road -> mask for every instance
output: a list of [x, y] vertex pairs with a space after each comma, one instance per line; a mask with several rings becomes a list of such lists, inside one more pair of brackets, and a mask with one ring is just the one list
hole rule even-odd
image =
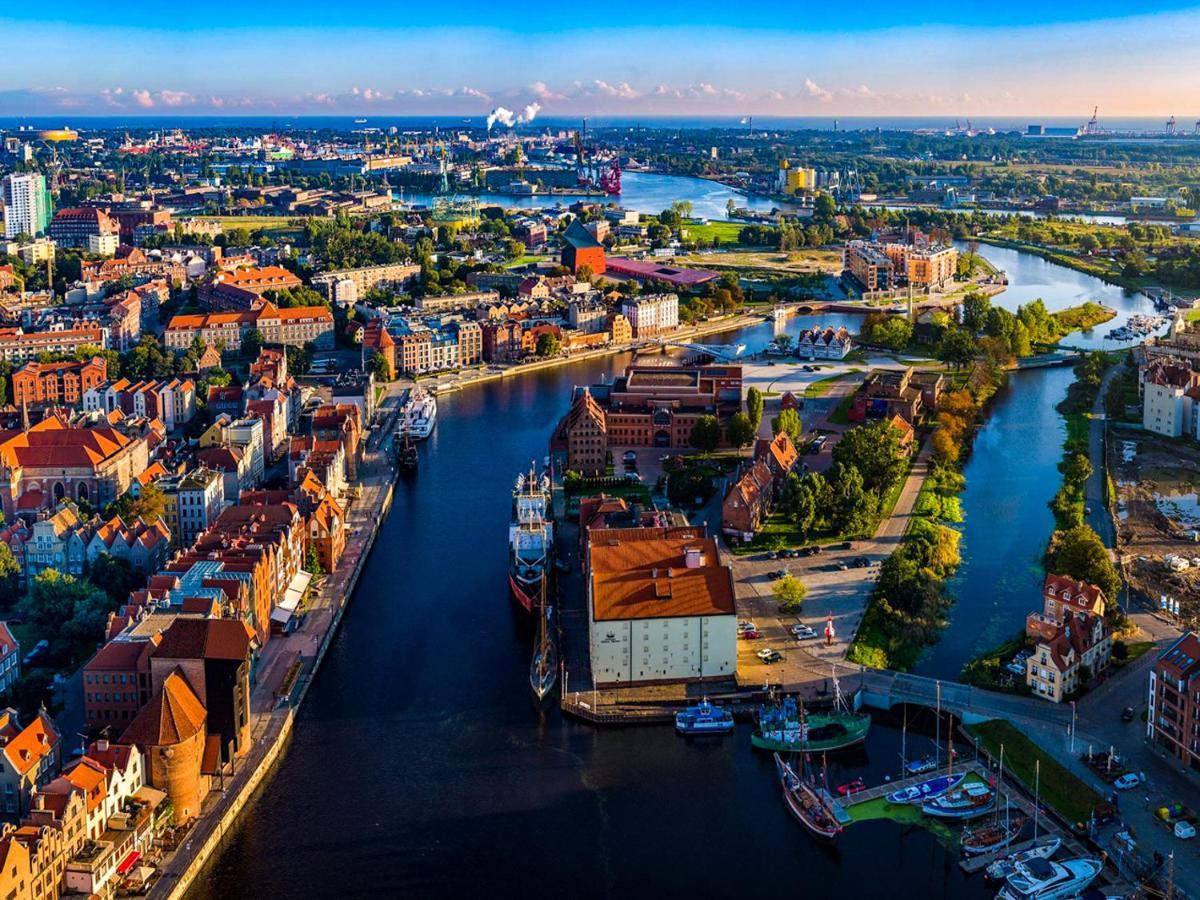
[[1107, 475], [1105, 465], [1105, 443], [1108, 423], [1105, 407], [1105, 399], [1110, 383], [1121, 372], [1122, 364], [1117, 364], [1110, 367], [1103, 376], [1097, 398], [1093, 405], [1092, 416], [1089, 425], [1089, 445], [1088, 454], [1093, 466], [1093, 470], [1085, 485], [1085, 508], [1091, 512], [1085, 514], [1085, 519], [1101, 538], [1106, 547], [1113, 548], [1115, 544], [1115, 529], [1106, 501], [1106, 489]]

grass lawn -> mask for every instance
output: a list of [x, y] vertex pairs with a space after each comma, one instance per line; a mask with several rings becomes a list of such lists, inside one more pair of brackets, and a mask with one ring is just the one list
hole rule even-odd
[[849, 424], [848, 413], [854, 402], [854, 392], [843, 398], [829, 415], [828, 420], [831, 424]]
[[1070, 823], [1087, 821], [1094, 807], [1104, 800], [1101, 796], [1047, 753], [1036, 746], [1028, 737], [1006, 720], [994, 720], [968, 727], [969, 732], [979, 737], [980, 743], [996, 758], [1003, 743], [1006, 769], [1017, 777], [1032, 791], [1035, 779], [1035, 762], [1040, 762], [1040, 799], [1059, 813]]
[[907, 465], [903, 474], [891, 488], [884, 498], [880, 508], [880, 519], [886, 519], [891, 515], [902, 491], [915, 464], [916, 453], [909, 457]]
[[[932, 832], [951, 844], [957, 841], [955, 829], [944, 821], [923, 815], [920, 805], [906, 804], [898, 805], [889, 803], [883, 797], [865, 802], [846, 806], [846, 810], [852, 820], [852, 824], [883, 819], [906, 825], [918, 825]], [[983, 782], [976, 775], [970, 774], [964, 783]]]
[[1118, 641], [1127, 647], [1127, 657], [1123, 660], [1113, 659], [1113, 664], [1119, 667], [1123, 667], [1132, 663], [1144, 654], [1153, 650], [1156, 645], [1154, 641], [1140, 641], [1132, 642]]
[[856, 377], [862, 370], [855, 368], [813, 382], [808, 385], [805, 391], [805, 398], [817, 398], [827, 396], [838, 382]]
[[215, 221], [221, 224], [222, 228], [226, 231], [236, 228], [245, 228], [251, 231], [261, 230], [272, 231], [300, 230], [306, 217], [282, 216], [263, 216], [247, 215], [245, 216], [203, 216], [197, 217], [203, 221]]
[[746, 227], [745, 223], [711, 220], [704, 224], [688, 221], [681, 226], [687, 233], [684, 241], [694, 241], [706, 243], [711, 243], [714, 237], [719, 239], [721, 245], [738, 245], [740, 241], [739, 236], [742, 229]]

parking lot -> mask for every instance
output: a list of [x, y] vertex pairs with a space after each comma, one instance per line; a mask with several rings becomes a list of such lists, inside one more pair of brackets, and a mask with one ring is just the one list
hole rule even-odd
[[[832, 664], [842, 660], [862, 616], [883, 555], [870, 541], [828, 545], [817, 554], [788, 556], [768, 553], [728, 558], [733, 566], [738, 619], [755, 623], [759, 638], [739, 639], [738, 681], [747, 685], [759, 685], [769, 682], [795, 688], [828, 679]], [[809, 590], [798, 614], [780, 614], [773, 592], [774, 583], [782, 572], [801, 580]], [[781, 659], [767, 664], [756, 656], [763, 649], [777, 650]], [[816, 636], [800, 640], [792, 633], [795, 625], [806, 625]], [[831, 620], [834, 632], [833, 641], [827, 641], [824, 630]]]

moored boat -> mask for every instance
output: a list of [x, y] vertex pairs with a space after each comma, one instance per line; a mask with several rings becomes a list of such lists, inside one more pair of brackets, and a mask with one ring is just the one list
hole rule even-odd
[[699, 703], [675, 714], [675, 728], [678, 733], [687, 735], [706, 734], [727, 734], [732, 732], [735, 724], [733, 714], [729, 710], [713, 705], [706, 697]]
[[558, 664], [558, 656], [551, 626], [552, 608], [546, 604], [544, 596], [540, 605], [540, 620], [538, 641], [535, 645], [530, 667], [530, 686], [538, 701], [542, 701], [553, 688], [557, 680]]
[[419, 454], [416, 446], [406, 428], [402, 426], [395, 440], [395, 452], [397, 465], [400, 471], [407, 472], [413, 472], [418, 468], [419, 460]]
[[419, 388], [414, 388], [408, 401], [402, 410], [404, 426], [415, 440], [422, 440], [428, 438], [432, 433], [436, 424], [437, 416], [437, 403], [435, 397]]
[[751, 738], [753, 746], [760, 749], [778, 752], [800, 752], [807, 753], [836, 751], [865, 741], [871, 722], [869, 715], [838, 709], [832, 712], [807, 714], [794, 697], [785, 697], [782, 701], [761, 706], [758, 713], [758, 726]]
[[963, 830], [961, 842], [962, 851], [968, 855], [976, 855], [1001, 849], [1011, 844], [1021, 832], [1027, 820], [1024, 816], [1016, 816], [1006, 820]]
[[988, 785], [978, 782], [972, 782], [947, 792], [936, 798], [925, 800], [922, 804], [922, 811], [927, 815], [940, 818], [957, 819], [968, 819], [977, 817], [991, 811], [994, 807], [996, 800], [996, 794]]
[[885, 799], [890, 803], [899, 805], [919, 803], [942, 796], [948, 791], [957, 788], [966, 777], [965, 773], [938, 776], [909, 786], [888, 794]]
[[518, 476], [513, 492], [513, 517], [509, 527], [509, 563], [508, 580], [512, 598], [527, 612], [533, 612], [549, 575], [553, 548], [553, 522], [551, 518], [550, 480], [547, 475], [539, 477], [532, 468], [529, 473]]
[[938, 766], [937, 758], [929, 754], [918, 759], [909, 761], [904, 766], [905, 773], [909, 775], [917, 775], [936, 770]]
[[814, 786], [800, 776], [775, 753], [774, 758], [779, 775], [784, 799], [789, 811], [810, 833], [824, 840], [833, 840], [842, 829], [833, 810]]
[[1037, 858], [1050, 859], [1062, 845], [1062, 838], [1052, 837], [1043, 840], [1034, 846], [1020, 852], [998, 860], [989, 865], [985, 873], [986, 877], [993, 881], [1000, 881], [1005, 879], [1017, 870], [1017, 865]]
[[1082, 857], [1058, 862], [1037, 857], [1017, 864], [1016, 871], [1009, 875], [1004, 886], [997, 895], [998, 900], [1058, 900], [1079, 895], [1097, 876], [1104, 865], [1099, 859]]

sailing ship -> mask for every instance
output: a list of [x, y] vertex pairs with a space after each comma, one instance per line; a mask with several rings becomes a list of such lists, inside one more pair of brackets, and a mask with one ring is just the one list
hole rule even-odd
[[508, 578], [510, 591], [514, 599], [527, 612], [533, 613], [536, 598], [541, 596], [544, 581], [549, 577], [553, 547], [553, 531], [550, 480], [547, 475], [538, 476], [532, 466], [529, 472], [518, 476], [512, 495], [512, 520], [509, 527], [509, 565]]
[[941, 775], [909, 786], [886, 795], [886, 800], [890, 803], [898, 805], [922, 803], [940, 797], [949, 791], [958, 788], [965, 779], [966, 773], [948, 775]]
[[405, 472], [412, 472], [417, 469], [419, 462], [419, 455], [415, 444], [406, 426], [402, 424], [394, 441], [396, 460], [399, 470]]
[[774, 759], [780, 779], [783, 796], [790, 813], [812, 834], [824, 840], [833, 840], [842, 829], [831, 803], [807, 780], [799, 776], [794, 769], [782, 760], [779, 754], [775, 752]]
[[1078, 896], [1097, 876], [1104, 865], [1099, 859], [1082, 857], [1060, 862], [1055, 862], [1041, 858], [1035, 858], [1017, 864], [1015, 871], [1007, 877], [1005, 885], [997, 895], [998, 900], [1055, 900]]
[[845, 702], [834, 676], [835, 704], [833, 712], [809, 714], [795, 697], [785, 697], [776, 702], [769, 702], [760, 706], [758, 713], [758, 727], [750, 738], [755, 748], [772, 751], [809, 753], [835, 751], [861, 743], [865, 740], [871, 724], [870, 715], [851, 712]]
[[535, 645], [530, 667], [530, 682], [531, 688], [538, 701], [542, 701], [553, 688], [556, 681], [558, 668], [558, 654], [551, 627], [552, 608], [546, 601], [546, 579], [543, 578], [539, 600], [539, 628], [538, 639]]
[[1022, 815], [1010, 818], [1006, 815], [1005, 820], [982, 826], [964, 829], [961, 841], [962, 850], [970, 856], [994, 851], [1013, 843], [1025, 826], [1027, 819]]
[[701, 702], [677, 713], [675, 717], [675, 727], [677, 732], [684, 735], [705, 734], [727, 734], [733, 732], [735, 724], [733, 714], [729, 710], [712, 705], [705, 696]]
[[993, 881], [1000, 881], [1017, 871], [1017, 865], [1037, 858], [1050, 859], [1062, 845], [1062, 838], [1052, 837], [1027, 849], [996, 861], [989, 865], [985, 872], [986, 878]]
[[419, 388], [414, 388], [407, 402], [401, 409], [403, 425], [415, 440], [424, 440], [432, 434], [437, 421], [437, 405], [436, 398], [431, 394]]
[[922, 803], [922, 812], [932, 817], [963, 820], [980, 817], [993, 809], [996, 801], [996, 793], [987, 785], [980, 782], [972, 782], [945, 793], [939, 797], [927, 800]]

